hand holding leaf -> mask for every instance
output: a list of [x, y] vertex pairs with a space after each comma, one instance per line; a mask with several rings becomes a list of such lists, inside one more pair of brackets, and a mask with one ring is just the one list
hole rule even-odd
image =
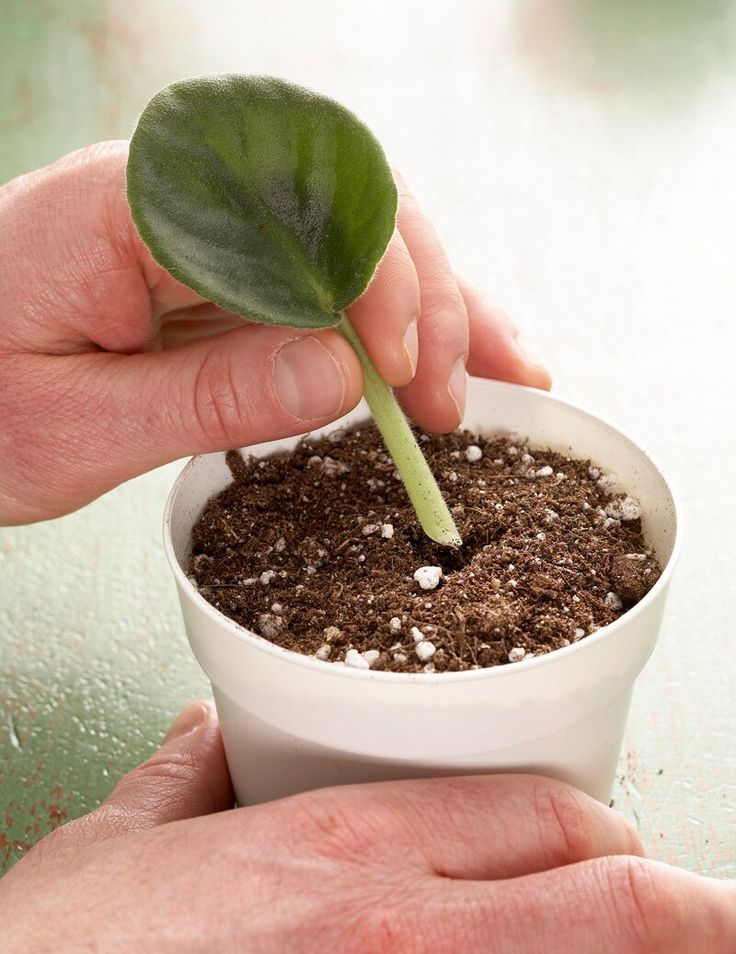
[[353, 345], [363, 368], [366, 399], [407, 489], [423, 529], [434, 540], [452, 546], [461, 542], [452, 518], [391, 390], [382, 381], [344, 311], [366, 289], [394, 231], [397, 191], [383, 150], [367, 128], [346, 109], [333, 101], [276, 79], [225, 75], [179, 82], [157, 94], [146, 107], [132, 140], [128, 165], [128, 195], [134, 221], [155, 259], [184, 284], [219, 305], [253, 321], [304, 328], [337, 327]]

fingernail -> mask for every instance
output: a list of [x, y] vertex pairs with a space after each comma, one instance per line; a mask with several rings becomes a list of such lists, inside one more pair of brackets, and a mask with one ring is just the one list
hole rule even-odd
[[416, 319], [412, 319], [407, 326], [404, 336], [403, 343], [405, 353], [411, 365], [412, 377], [416, 372], [418, 357], [419, 344], [418, 335], [418, 324]]
[[449, 375], [447, 385], [448, 391], [457, 408], [459, 419], [462, 420], [464, 413], [467, 385], [467, 376], [464, 356], [456, 361]]
[[345, 392], [345, 383], [341, 366], [329, 350], [315, 336], [305, 336], [288, 341], [276, 355], [273, 374], [274, 385], [279, 401], [286, 412], [293, 417], [303, 420], [331, 417], [337, 415], [343, 407]]
[[208, 721], [212, 714], [212, 705], [206, 701], [202, 700], [187, 705], [176, 718], [165, 735], [164, 743], [180, 738], [192, 732], [201, 725]]

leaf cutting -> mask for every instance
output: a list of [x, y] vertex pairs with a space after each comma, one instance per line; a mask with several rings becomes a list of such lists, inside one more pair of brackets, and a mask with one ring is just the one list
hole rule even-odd
[[365, 397], [425, 533], [438, 543], [454, 547], [462, 543], [454, 521], [391, 388], [382, 380], [345, 311], [366, 290], [396, 228], [397, 191], [383, 150], [368, 128], [346, 108], [331, 99], [276, 78], [229, 75], [191, 79], [173, 84], [156, 94], [145, 108], [132, 138], [127, 171], [128, 198], [136, 228], [157, 262], [181, 282], [222, 307], [251, 321], [300, 328], [337, 328], [355, 349], [363, 369]]

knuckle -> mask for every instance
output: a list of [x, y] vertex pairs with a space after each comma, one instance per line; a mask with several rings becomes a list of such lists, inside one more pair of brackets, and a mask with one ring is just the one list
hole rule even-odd
[[104, 202], [113, 196], [117, 197], [125, 192], [125, 172], [128, 154], [128, 141], [113, 141], [100, 142], [86, 146], [61, 158], [49, 168], [49, 172], [61, 183], [67, 184], [75, 201], [87, 207], [90, 198], [99, 199]]
[[128, 782], [144, 780], [157, 780], [187, 784], [197, 780], [198, 774], [198, 768], [194, 759], [188, 752], [158, 752], [131, 772], [123, 781]]
[[657, 877], [656, 872], [645, 859], [629, 856], [604, 858], [611, 897], [617, 919], [628, 933], [632, 952], [640, 951], [654, 954], [671, 950], [676, 946], [677, 939], [683, 936], [687, 928], [687, 913], [678, 894], [670, 888], [665, 880]]
[[246, 427], [248, 415], [241, 393], [235, 382], [231, 357], [216, 348], [212, 348], [203, 359], [197, 370], [193, 385], [192, 408], [196, 429], [210, 440], [226, 443], [237, 439], [236, 435]]
[[353, 807], [352, 800], [343, 800], [327, 793], [320, 793], [319, 797], [311, 797], [300, 800], [298, 809], [293, 818], [294, 833], [299, 840], [321, 856], [340, 861], [365, 861], [372, 857], [387, 834], [385, 820], [382, 813], [373, 813], [371, 819], [360, 806]]
[[77, 208], [89, 209], [92, 203], [106, 214], [108, 200], [117, 200], [125, 194], [125, 173], [128, 151], [127, 141], [103, 141], [77, 150], [62, 157], [41, 173], [38, 183], [44, 186], [52, 186], [72, 201]]
[[452, 289], [449, 282], [441, 281], [439, 285], [434, 284], [431, 290], [423, 277], [421, 291], [421, 313], [419, 327], [422, 342], [429, 345], [430, 349], [439, 348], [443, 350], [466, 351], [468, 347], [469, 325], [466, 306], [464, 300], [457, 289]]
[[423, 277], [422, 287], [423, 297], [422, 317], [431, 320], [447, 320], [449, 315], [467, 317], [465, 301], [451, 273], [443, 268], [438, 268], [436, 274]]
[[552, 851], [555, 857], [551, 859], [553, 864], [574, 862], [587, 859], [595, 855], [595, 835], [592, 821], [579, 794], [569, 787], [553, 785], [541, 782], [535, 784], [534, 795], [535, 815], [540, 828], [541, 843], [549, 842], [550, 833], [554, 834]]

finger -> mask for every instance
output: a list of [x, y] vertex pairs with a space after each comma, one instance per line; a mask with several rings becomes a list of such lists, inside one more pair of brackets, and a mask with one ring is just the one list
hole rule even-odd
[[[323, 810], [332, 818], [349, 818], [351, 832], [357, 837], [361, 819], [369, 826], [378, 818], [383, 825], [380, 849], [399, 866], [410, 860], [412, 866], [447, 878], [474, 879], [511, 878], [604, 855], [642, 853], [640, 840], [626, 819], [581, 792], [552, 779], [529, 775], [497, 775], [411, 780], [325, 790], [319, 794]], [[315, 805], [315, 795], [299, 796]], [[375, 832], [370, 832], [370, 842], [375, 844]]]
[[409, 798], [413, 805], [421, 805], [421, 810], [413, 812], [409, 821], [432, 869], [449, 878], [482, 879], [510, 878], [606, 855], [644, 853], [638, 835], [624, 818], [578, 790], [552, 779], [530, 775], [501, 775], [445, 780], [438, 797], [418, 792], [416, 799]]
[[[7, 403], [8, 418], [17, 434], [8, 436], [23, 451], [22, 467], [29, 480], [13, 489], [15, 519], [30, 521], [68, 512], [133, 476], [183, 456], [237, 447], [306, 432], [342, 415], [360, 401], [362, 377], [358, 360], [350, 345], [335, 331], [308, 333], [259, 325], [241, 328], [165, 352], [128, 355], [94, 353], [68, 356], [24, 355], [7, 362], [0, 377], [0, 403]], [[32, 500], [34, 508], [23, 509], [24, 499]]]
[[446, 432], [458, 426], [464, 412], [467, 377], [466, 364], [469, 348], [468, 317], [464, 301], [437, 234], [402, 181], [397, 179], [400, 194], [397, 223], [415, 266], [420, 283], [421, 309], [419, 324], [419, 354], [416, 373], [413, 379], [400, 393], [401, 402], [409, 416], [421, 427], [429, 431]]
[[396, 230], [374, 277], [365, 293], [348, 310], [349, 316], [381, 375], [390, 386], [397, 387], [407, 384], [415, 373], [418, 357], [418, 322], [420, 311], [419, 280], [412, 259], [401, 234]]
[[550, 374], [538, 358], [524, 345], [517, 329], [501, 309], [491, 303], [483, 294], [458, 277], [458, 284], [468, 310], [470, 337], [470, 348], [467, 368], [470, 374], [548, 390], [552, 387]]
[[[516, 879], [489, 883], [445, 881], [436, 884], [433, 901], [425, 906], [425, 918], [448, 924], [455, 918], [462, 921], [460, 932], [465, 950], [484, 950], [503, 938], [505, 954], [643, 954], [721, 954], [736, 950], [736, 887], [729, 883], [705, 878], [653, 861], [628, 856], [601, 858]], [[433, 947], [429, 950], [444, 951], [455, 947]]]
[[146, 830], [169, 822], [227, 810], [233, 806], [233, 794], [216, 714], [212, 703], [200, 701], [189, 705], [181, 712], [169, 729], [162, 745], [153, 756], [124, 776], [107, 799], [98, 809], [57, 830], [54, 841], [78, 846], [115, 837], [128, 832]]

